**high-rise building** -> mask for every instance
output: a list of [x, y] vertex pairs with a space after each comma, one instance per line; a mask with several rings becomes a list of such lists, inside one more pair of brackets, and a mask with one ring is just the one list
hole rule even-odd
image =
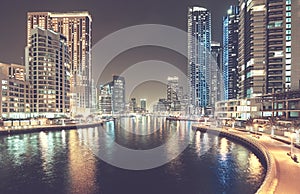
[[239, 59], [238, 64], [239, 68], [239, 97], [253, 97], [267, 93], [280, 92], [290, 89], [300, 89], [300, 55], [298, 54], [300, 37], [299, 32], [300, 28], [299, 24], [300, 20], [298, 16], [300, 10], [300, 6], [297, 1], [285, 0], [239, 0], [240, 12], [239, 35]]
[[224, 86], [223, 82], [222, 69], [222, 48], [220, 43], [219, 42], [215, 42], [213, 41], [211, 45], [211, 69], [210, 74], [211, 72], [210, 78], [211, 76], [211, 82], [210, 97], [209, 101], [212, 106], [212, 109], [214, 109], [215, 104], [218, 100], [219, 101], [223, 100]]
[[144, 111], [144, 113], [147, 109], [147, 100], [145, 99], [140, 99], [141, 107], [141, 111]]
[[30, 30], [29, 46], [26, 47], [26, 79], [32, 87], [31, 92], [32, 99], [31, 108], [32, 116], [44, 116], [48, 118], [52, 118], [71, 113], [70, 112], [70, 59], [66, 37], [58, 33], [37, 27]]
[[99, 100], [99, 109], [101, 114], [112, 114], [112, 82], [108, 83], [104, 85], [101, 85], [99, 91], [99, 96], [98, 94]]
[[131, 110], [131, 112], [136, 112], [137, 110], [137, 105], [136, 98], [131, 98], [130, 104]]
[[239, 7], [237, 6], [230, 6], [225, 17], [223, 17], [223, 64], [222, 62], [223, 78], [224, 95], [223, 100], [235, 99], [237, 98], [238, 90], [238, 35], [239, 11]]
[[176, 76], [168, 76], [167, 81], [167, 100], [170, 106], [170, 110], [175, 111], [180, 111], [181, 109], [181, 103], [183, 92], [183, 88], [179, 86], [179, 78]]
[[210, 73], [211, 68], [210, 65], [211, 37], [211, 14], [206, 8], [200, 7], [192, 7], [188, 9], [188, 68], [189, 90], [189, 96], [190, 102], [194, 107], [204, 109], [212, 104], [209, 104], [210, 94], [210, 82], [211, 84]]
[[124, 77], [118, 76], [113, 76], [112, 87], [112, 105], [113, 113], [121, 113], [125, 111], [125, 103], [126, 105], [125, 98], [125, 81]]
[[27, 45], [31, 47], [31, 29], [38, 27], [42, 29], [48, 30], [52, 30], [55, 32], [63, 34], [66, 38], [71, 61], [71, 106], [73, 114], [76, 114], [76, 111], [85, 111], [92, 106], [92, 94], [91, 67], [91, 26], [92, 20], [90, 14], [87, 12], [70, 12], [64, 13], [42, 12], [29, 12], [27, 15]]
[[287, 89], [300, 89], [300, 64], [299, 47], [300, 36], [299, 32], [300, 28], [299, 26], [300, 22], [299, 15], [300, 9], [300, 5], [298, 1], [285, 0], [283, 1], [268, 0], [266, 5], [267, 25], [267, 32], [266, 37], [267, 43], [266, 54], [266, 82], [264, 92], [268, 93], [285, 91]]
[[245, 0], [240, 0], [239, 3], [240, 10], [239, 19], [240, 19], [239, 26], [239, 37], [238, 68], [239, 78], [238, 82], [239, 86], [238, 97], [243, 98], [249, 98], [257, 96], [262, 94], [265, 83], [266, 73], [266, 53], [267, 43], [266, 39], [267, 31], [266, 27], [267, 21], [266, 9], [265, 0], [255, 0], [251, 1]]
[[0, 81], [1, 79], [0, 86], [0, 113], [2, 118], [9, 119], [22, 119], [30, 117], [30, 106], [31, 102], [30, 93], [30, 87], [29, 83], [25, 81], [25, 66], [16, 64], [10, 64], [0, 63]]

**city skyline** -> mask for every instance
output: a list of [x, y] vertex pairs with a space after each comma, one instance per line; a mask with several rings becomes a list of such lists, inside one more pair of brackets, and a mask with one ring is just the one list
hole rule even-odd
[[[300, 46], [300, 0], [259, 0], [199, 1], [191, 0], [177, 2], [173, 0], [158, 1], [134, 0], [127, 2], [120, 0], [100, 0], [93, 2], [56, 0], [38, 3], [28, 0], [17, 5], [14, 16], [10, 7], [16, 2], [4, 3], [6, 7], [0, 7], [2, 32], [0, 50], [0, 193], [92, 193], [112, 194], [125, 193], [135, 194], [230, 193], [234, 194], [299, 193], [298, 178], [300, 174]], [[19, 48], [22, 48], [22, 61], [20, 55]]]
[[[57, 1], [34, 3], [34, 1], [19, 2], [19, 7], [14, 7], [14, 5], [11, 1], [3, 2], [0, 11], [1, 16], [0, 23], [1, 26], [7, 26], [8, 22], [5, 18], [9, 15], [10, 27], [2, 29], [2, 35], [0, 38], [0, 62], [23, 64], [21, 58], [24, 57], [24, 48], [26, 44], [26, 19], [25, 19], [27, 12], [44, 11], [56, 12], [85, 11], [89, 11], [94, 18], [93, 23], [93, 34], [92, 45], [93, 45], [108, 34], [125, 27], [139, 24], [150, 23], [159, 23], [176, 27], [187, 31], [186, 18], [187, 7], [196, 5], [206, 7], [212, 12], [213, 16], [212, 21], [216, 28], [213, 29], [213, 39], [220, 42], [222, 38], [221, 31], [222, 16], [224, 15], [231, 4], [237, 4], [237, 0], [232, 0], [224, 2], [218, 2], [218, 7], [214, 6], [216, 1], [202, 1], [202, 2], [193, 0], [181, 2], [165, 1], [163, 3], [156, 1], [140, 1], [132, 0], [129, 4], [124, 6], [120, 1], [116, 0], [114, 3], [103, 1], [96, 1], [89, 4], [84, 1], [77, 1], [72, 3]], [[111, 10], [117, 10], [118, 14], [112, 14]], [[8, 39], [4, 37], [14, 36], [14, 39]], [[115, 63], [120, 65], [120, 61], [116, 59]], [[13, 16], [9, 10], [15, 10]], [[69, 6], [63, 6], [63, 4], [67, 4]], [[125, 57], [128, 62], [130, 59]], [[120, 14], [122, 17], [117, 16]]]

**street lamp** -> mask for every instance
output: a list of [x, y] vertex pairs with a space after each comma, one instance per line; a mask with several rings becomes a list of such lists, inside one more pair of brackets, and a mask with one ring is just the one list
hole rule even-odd
[[222, 129], [225, 128], [226, 121], [225, 118], [222, 122], [223, 126], [222, 125]]
[[271, 136], [274, 137], [275, 133], [274, 135], [275, 127], [272, 123], [271, 125]]

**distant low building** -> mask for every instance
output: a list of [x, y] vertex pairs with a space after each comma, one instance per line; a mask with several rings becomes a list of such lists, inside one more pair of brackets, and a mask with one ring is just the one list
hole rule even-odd
[[246, 120], [250, 118], [260, 117], [260, 104], [257, 98], [252, 98], [250, 99], [233, 99], [226, 101], [221, 101], [216, 103], [215, 108], [215, 118], [220, 119], [229, 119], [233, 118], [237, 120]]
[[258, 101], [260, 102], [261, 111], [262, 113], [262, 117], [268, 118], [272, 117], [277, 118], [279, 118], [283, 120], [298, 120], [300, 117], [300, 90], [296, 90], [292, 91], [289, 91], [277, 93], [269, 94], [258, 97]]
[[160, 98], [158, 102], [153, 108], [153, 112], [164, 112], [169, 111], [170, 104], [169, 103], [167, 99], [163, 98], [161, 98], [161, 100]]

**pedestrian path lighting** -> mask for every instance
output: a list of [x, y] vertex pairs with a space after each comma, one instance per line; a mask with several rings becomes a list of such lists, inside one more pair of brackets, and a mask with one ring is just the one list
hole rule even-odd
[[296, 155], [295, 153], [294, 155], [293, 148], [293, 139], [294, 133], [292, 132], [290, 133], [291, 145], [291, 149], [289, 153], [288, 154], [291, 158], [292, 159], [296, 162], [298, 163], [298, 159]]
[[296, 143], [299, 144], [300, 144], [300, 130], [298, 128], [296, 131]]

